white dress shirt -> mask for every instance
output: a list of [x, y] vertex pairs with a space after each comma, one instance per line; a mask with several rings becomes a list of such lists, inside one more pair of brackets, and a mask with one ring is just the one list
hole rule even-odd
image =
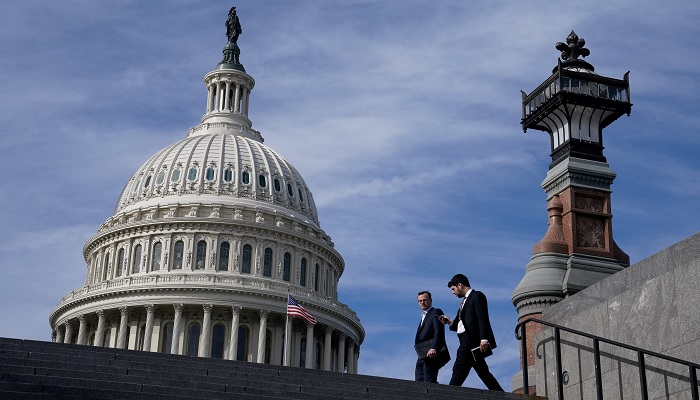
[[460, 315], [460, 318], [458, 322], [457, 329], [457, 333], [460, 334], [465, 333], [466, 329], [463, 323], [461, 316], [462, 309], [468, 297], [472, 290], [471, 287], [466, 293], [462, 300], [459, 311]]

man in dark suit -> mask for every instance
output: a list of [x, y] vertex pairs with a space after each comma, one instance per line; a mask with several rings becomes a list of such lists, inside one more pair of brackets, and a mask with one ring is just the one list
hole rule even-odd
[[440, 321], [449, 325], [449, 329], [457, 332], [460, 344], [457, 353], [457, 357], [453, 366], [453, 373], [449, 384], [459, 386], [463, 384], [472, 368], [476, 371], [478, 375], [489, 390], [504, 391], [489, 369], [484, 357], [477, 353], [475, 358], [471, 350], [478, 347], [480, 352], [484, 355], [491, 348], [496, 348], [496, 341], [489, 320], [487, 300], [484, 294], [471, 288], [468, 278], [462, 274], [457, 274], [449, 281], [448, 285], [455, 296], [462, 299], [458, 312], [454, 320], [444, 315], [440, 315]]
[[443, 314], [443, 311], [432, 307], [432, 300], [430, 292], [424, 291], [418, 292], [418, 302], [419, 306], [422, 310], [422, 318], [416, 333], [415, 346], [418, 357], [415, 369], [415, 380], [437, 383], [437, 378], [439, 370], [451, 359], [446, 345], [444, 333], [444, 325], [439, 321], [438, 317]]

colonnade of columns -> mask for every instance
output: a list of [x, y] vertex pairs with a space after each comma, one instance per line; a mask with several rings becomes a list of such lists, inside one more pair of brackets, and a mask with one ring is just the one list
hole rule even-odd
[[[201, 324], [195, 354], [200, 357], [212, 357], [212, 328], [219, 324], [229, 331], [227, 340], [217, 357], [233, 360], [241, 358], [241, 348], [243, 361], [251, 361], [281, 365], [289, 365], [352, 373], [357, 373], [358, 346], [347, 334], [329, 325], [293, 324], [280, 323], [286, 316], [263, 310], [246, 310], [237, 306], [227, 307], [227, 317], [222, 318], [222, 308], [211, 304], [197, 305], [175, 304], [161, 305], [148, 304], [144, 306], [122, 307], [116, 310], [100, 310], [94, 313], [80, 315], [54, 328], [55, 342], [158, 352], [168, 352], [172, 354], [190, 354], [192, 345], [190, 333], [185, 330], [186, 325]], [[287, 349], [283, 345], [285, 333], [292, 331], [291, 344]], [[301, 341], [305, 341], [305, 356], [303, 365], [299, 365], [302, 359]], [[116, 315], [115, 311], [119, 313], [118, 319], [108, 317]], [[241, 336], [241, 326], [246, 331], [245, 335]], [[145, 324], [141, 313], [145, 308]], [[321, 353], [315, 354], [319, 345]], [[246, 341], [239, 343], [239, 337]], [[198, 315], [200, 309], [202, 314], [201, 319]], [[275, 323], [269, 324], [271, 317]], [[215, 308], [217, 316], [213, 319]], [[78, 332], [73, 330], [78, 325]]]
[[206, 113], [217, 112], [232, 112], [248, 116], [248, 109], [250, 89], [234, 81], [227, 79], [223, 80], [214, 80], [207, 85], [208, 93]]

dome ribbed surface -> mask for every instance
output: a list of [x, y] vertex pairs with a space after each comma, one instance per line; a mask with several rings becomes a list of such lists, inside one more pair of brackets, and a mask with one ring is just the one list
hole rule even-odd
[[118, 201], [115, 214], [158, 204], [166, 204], [193, 200], [191, 196], [206, 198], [210, 201], [225, 204], [253, 201], [271, 205], [275, 209], [284, 208], [292, 215], [300, 214], [318, 226], [317, 210], [311, 193], [299, 172], [277, 152], [260, 142], [237, 134], [215, 133], [188, 137], [165, 148], [154, 155], [139, 168], [126, 185]]

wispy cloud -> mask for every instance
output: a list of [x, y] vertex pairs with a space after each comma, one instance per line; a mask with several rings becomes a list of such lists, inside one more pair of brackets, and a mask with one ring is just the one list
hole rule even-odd
[[[520, 130], [520, 90], [531, 91], [550, 74], [559, 54], [553, 47], [573, 29], [587, 41], [597, 73], [618, 78], [630, 69], [633, 111], [605, 131], [605, 152], [611, 167], [617, 174], [612, 201], [616, 242], [637, 261], [699, 230], [698, 203], [699, 150], [700, 58], [694, 56], [700, 31], [700, 10], [693, 0], [676, 1], [660, 8], [654, 1], [588, 2], [561, 8], [543, 0], [516, 3], [504, 1], [441, 2], [356, 0], [341, 2], [240, 0], [236, 5], [245, 31], [239, 41], [242, 63], [257, 82], [250, 103], [250, 117], [268, 145], [288, 159], [304, 176], [319, 207], [321, 224], [347, 262], [340, 284], [340, 299], [358, 312], [368, 332], [360, 357], [360, 372], [411, 379], [413, 367], [412, 336], [416, 291], [429, 288], [447, 311], [455, 302], [444, 283], [455, 273], [464, 272], [489, 296], [500, 347], [490, 364], [505, 387], [518, 367], [518, 350], [511, 333], [516, 316], [509, 297], [522, 276], [534, 245], [545, 233], [547, 220], [545, 194], [539, 186], [549, 163], [549, 142], [546, 133]], [[0, 40], [0, 124], [3, 130], [0, 191], [0, 235], [1, 297], [7, 305], [18, 298], [28, 301], [22, 324], [0, 323], [0, 335], [49, 339], [47, 316], [60, 297], [81, 286], [85, 277], [82, 244], [112, 212], [118, 196], [133, 172], [156, 151], [184, 137], [205, 111], [206, 92], [201, 78], [221, 60], [225, 14], [229, 6], [185, 0], [168, 2], [9, 1], [0, 6], [0, 37], [13, 40]], [[0, 307], [0, 321], [17, 321], [17, 307]], [[397, 310], [398, 321], [388, 321], [376, 308]], [[480, 387], [477, 378], [470, 377], [466, 384]], [[442, 370], [441, 381], [449, 379], [449, 369]]]

